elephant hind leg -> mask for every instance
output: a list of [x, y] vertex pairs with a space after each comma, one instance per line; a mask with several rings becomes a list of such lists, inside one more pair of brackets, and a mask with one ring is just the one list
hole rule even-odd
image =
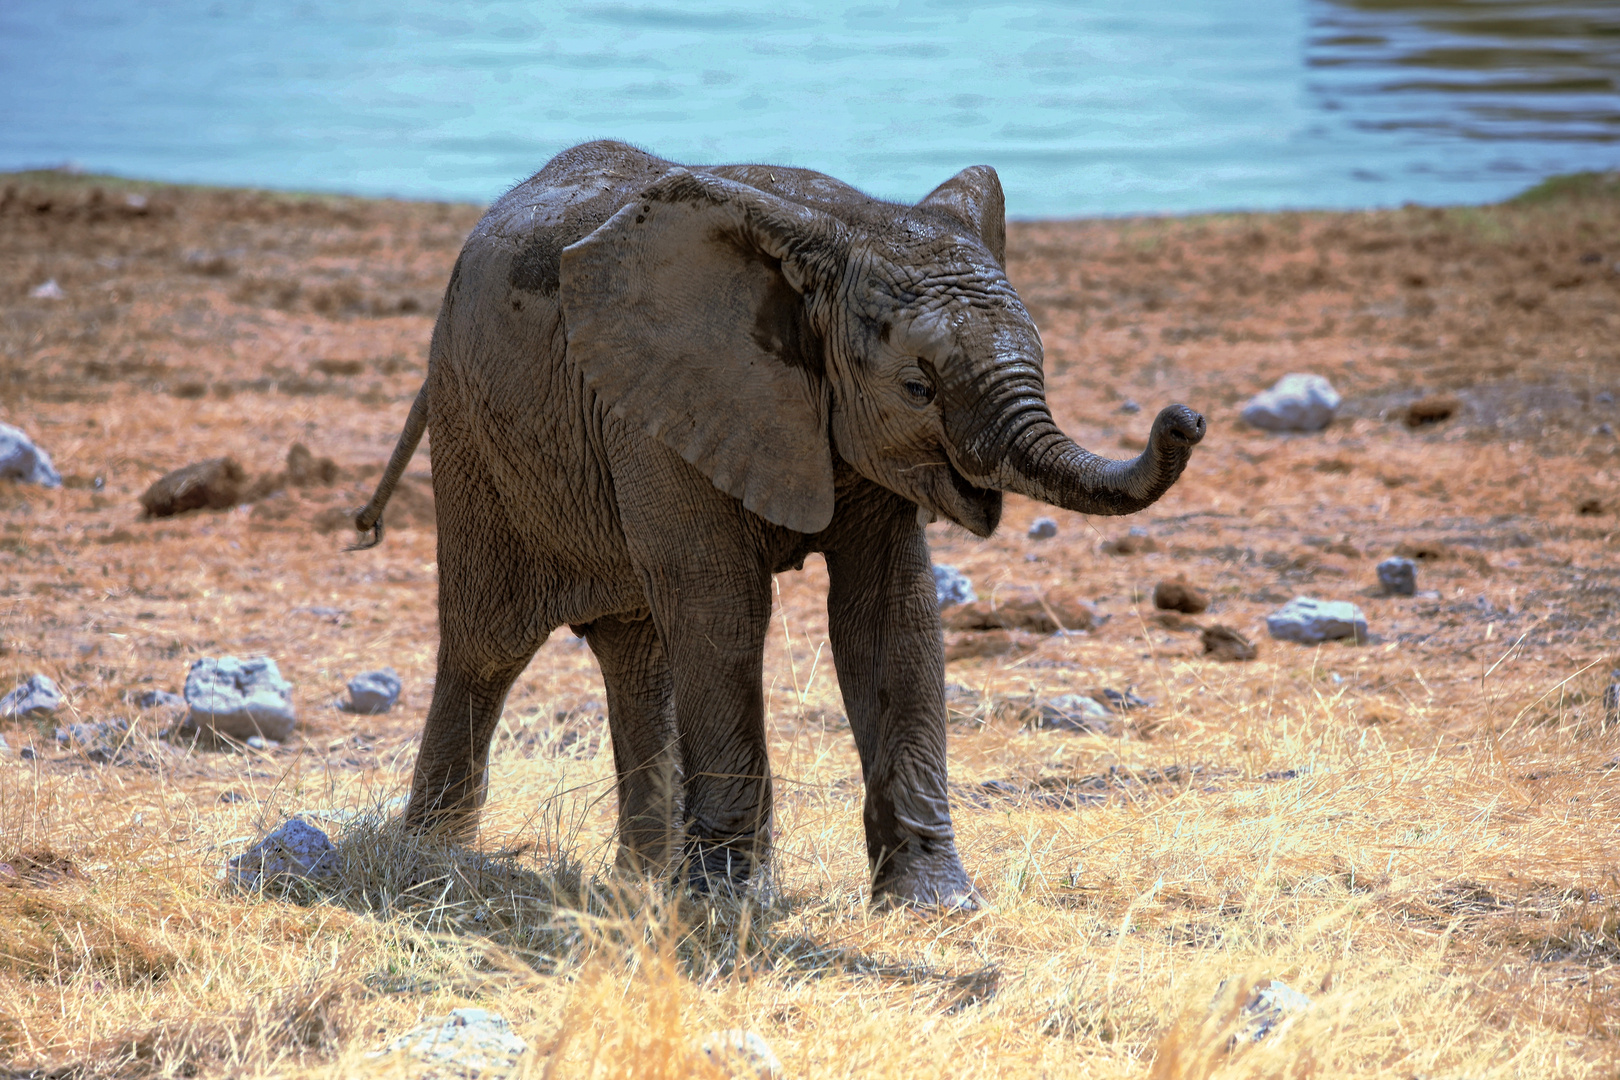
[[474, 672], [441, 657], [432, 701], [426, 721], [405, 816], [406, 824], [421, 831], [432, 831], [458, 843], [471, 838], [485, 797], [489, 748], [510, 687], [526, 665], [528, 659], [487, 672]]

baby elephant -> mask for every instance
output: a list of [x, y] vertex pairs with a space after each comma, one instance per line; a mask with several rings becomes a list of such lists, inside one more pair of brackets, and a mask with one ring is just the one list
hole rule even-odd
[[382, 538], [381, 512], [425, 429], [431, 429], [440, 572], [438, 673], [406, 816], [414, 826], [469, 833], [482, 803], [489, 744], [510, 686], [551, 632], [565, 623], [584, 635], [604, 674], [617, 779], [621, 867], [655, 873], [682, 869], [697, 888], [746, 883], [769, 855], [772, 798], [763, 719], [762, 659], [774, 575], [820, 551], [829, 568], [829, 641], [865, 780], [864, 824], [874, 899], [972, 907], [974, 892], [958, 856], [948, 805], [941, 627], [923, 525], [943, 517], [982, 537], [995, 531], [1007, 490], [1086, 514], [1128, 514], [1152, 504], [1176, 481], [1205, 430], [1204, 417], [1180, 404], [1158, 414], [1145, 451], [1133, 461], [1102, 460], [1059, 431], [1044, 399], [1042, 342], [1005, 272], [1004, 196], [993, 168], [966, 168], [912, 207], [879, 201], [815, 171], [762, 165], [683, 167], [618, 142], [594, 142], [565, 151], [498, 201], [470, 235], [453, 269], [432, 338], [427, 376], [375, 495], [354, 521], [370, 546]]

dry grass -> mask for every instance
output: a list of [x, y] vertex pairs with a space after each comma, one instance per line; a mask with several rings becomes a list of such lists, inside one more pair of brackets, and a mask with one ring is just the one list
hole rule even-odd
[[[827, 651], [822, 563], [783, 577], [767, 662], [772, 753], [780, 790], [776, 889], [746, 902], [695, 904], [611, 876], [612, 772], [591, 656], [565, 633], [546, 645], [512, 695], [493, 758], [491, 800], [477, 851], [441, 850], [398, 834], [389, 802], [405, 790], [433, 671], [435, 566], [430, 514], [367, 555], [340, 555], [321, 515], [359, 501], [415, 393], [433, 298], [475, 209], [148, 187], [145, 214], [119, 210], [129, 184], [31, 175], [0, 202], [0, 414], [51, 449], [70, 486], [59, 492], [0, 486], [0, 683], [42, 670], [67, 692], [69, 720], [131, 720], [100, 763], [52, 738], [53, 721], [3, 729], [37, 759], [0, 758], [0, 981], [0, 1076], [419, 1075], [419, 1066], [366, 1055], [421, 1019], [469, 1002], [503, 1013], [532, 1046], [531, 1077], [710, 1076], [693, 1043], [717, 1028], [755, 1029], [796, 1076], [1617, 1076], [1620, 1061], [1620, 733], [1602, 714], [1620, 599], [1614, 556], [1620, 493], [1618, 427], [1620, 205], [1604, 191], [1500, 208], [1015, 225], [1009, 269], [1043, 327], [1055, 411], [1085, 444], [1119, 453], [1171, 399], [1207, 409], [1213, 433], [1177, 490], [1140, 518], [1157, 550], [1123, 557], [1098, 550], [1130, 523], [1061, 515], [1057, 540], [1029, 542], [1023, 530], [1045, 508], [1010, 498], [1004, 533], [987, 542], [935, 527], [935, 558], [964, 567], [983, 593], [1030, 588], [1093, 600], [1109, 619], [1088, 635], [1037, 639], [1004, 655], [954, 662], [951, 764], [963, 857], [993, 907], [969, 918], [868, 911], [857, 765]], [[178, 687], [191, 658], [225, 652], [273, 654], [297, 688], [300, 733], [271, 751], [209, 751], [170, 744], [130, 691]], [[275, 472], [295, 440], [344, 466], [336, 485], [293, 486], [246, 509], [141, 523], [134, 498], [164, 470], [230, 453], [255, 476]], [[295, 812], [329, 829], [343, 846], [337, 878], [286, 893], [239, 894], [216, 879], [224, 859]], [[1324, 371], [1347, 394], [1346, 418], [1318, 437], [1265, 437], [1234, 421], [1251, 389], [1293, 369]], [[1262, 614], [1299, 591], [1361, 603], [1379, 641], [1309, 649], [1264, 640]], [[1257, 662], [1205, 661], [1196, 634], [1159, 623], [1146, 596], [1179, 573], [1213, 595], [1207, 616], [1262, 642]], [[1154, 699], [1112, 737], [1027, 729], [1019, 701], [1107, 687]], [[1278, 977], [1315, 1002], [1261, 1043], [1232, 1042], [1252, 988]], [[388, 662], [406, 678], [403, 706], [385, 717], [352, 717], [329, 708], [352, 673]], [[1377, 596], [1372, 564], [1400, 547], [1419, 556], [1421, 598]], [[1459, 402], [1452, 418], [1409, 427], [1410, 403], [1445, 394]], [[62, 284], [66, 301], [27, 298], [46, 277]]]

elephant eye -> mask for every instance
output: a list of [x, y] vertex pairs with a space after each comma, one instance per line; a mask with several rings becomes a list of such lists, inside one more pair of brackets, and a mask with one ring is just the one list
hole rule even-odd
[[934, 395], [933, 389], [925, 383], [914, 380], [907, 380], [904, 385], [909, 395], [915, 400], [925, 404], [931, 401]]
[[904, 379], [903, 384], [904, 388], [915, 404], [926, 404], [932, 401], [935, 395], [935, 390], [931, 382], [917, 377]]

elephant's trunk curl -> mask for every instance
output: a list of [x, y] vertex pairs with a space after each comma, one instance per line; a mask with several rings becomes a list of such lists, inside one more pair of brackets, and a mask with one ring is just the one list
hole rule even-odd
[[1010, 408], [1004, 380], [999, 394], [982, 395], [962, 419], [975, 430], [956, 446], [969, 448], [957, 464], [975, 484], [1013, 492], [1082, 514], [1121, 515], [1137, 512], [1154, 503], [1176, 482], [1206, 431], [1205, 417], [1182, 404], [1163, 408], [1155, 419], [1146, 449], [1134, 460], [1105, 459], [1079, 446], [1057, 427], [1038, 387], [1039, 375], [1032, 372], [1036, 393], [1015, 393]]
[[1051, 423], [1028, 429], [1012, 446], [999, 471], [997, 487], [1080, 513], [1104, 515], [1128, 515], [1151, 505], [1165, 493], [1179, 477], [1207, 428], [1203, 416], [1183, 405], [1171, 405], [1156, 417], [1146, 449], [1133, 460], [1104, 459], [1077, 445]]

